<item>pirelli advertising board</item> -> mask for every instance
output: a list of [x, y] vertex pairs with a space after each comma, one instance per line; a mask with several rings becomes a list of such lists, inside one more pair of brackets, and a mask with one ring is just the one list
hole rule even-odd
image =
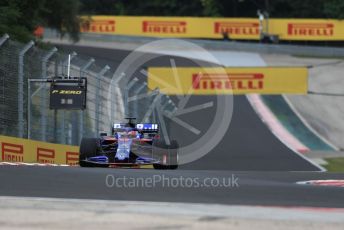
[[74, 165], [78, 165], [79, 150], [79, 146], [71, 146], [67, 145], [55, 144], [43, 142], [24, 139], [4, 136], [0, 136], [0, 140], [1, 162], [13, 162], [32, 163], [51, 164]]
[[249, 19], [207, 18], [185, 17], [138, 17], [104, 16], [94, 16], [91, 18], [83, 17], [84, 21], [81, 26], [81, 32], [108, 34], [130, 35], [137, 36], [164, 37], [197, 38], [223, 38], [223, 34], [230, 34], [230, 37], [234, 39], [259, 39], [259, 21], [255, 19]]
[[[308, 69], [301, 67], [294, 68], [276, 67], [235, 68], [201, 68], [185, 67], [174, 70], [171, 68], [148, 68], [148, 87], [152, 90], [158, 88], [164, 93], [170, 95], [183, 95], [187, 94], [200, 95], [237, 94], [248, 94], [252, 93], [265, 94], [306, 94], [308, 89]], [[176, 76], [173, 72], [176, 71]]]
[[[81, 32], [138, 36], [163, 37], [188, 38], [223, 38], [225, 33], [230, 39], [243, 39], [256, 40], [260, 39], [260, 21], [256, 18], [218, 18], [184, 17], [144, 17], [110, 16], [94, 16], [90, 17], [82, 17]], [[269, 34], [276, 35], [282, 40], [344, 40], [344, 21], [338, 20], [316, 19], [269, 19]]]
[[327, 40], [344, 40], [344, 21], [335, 20], [315, 19], [274, 19], [270, 21], [269, 26], [270, 33], [273, 34], [279, 35], [279, 38], [283, 40], [312, 40], [316, 41]]

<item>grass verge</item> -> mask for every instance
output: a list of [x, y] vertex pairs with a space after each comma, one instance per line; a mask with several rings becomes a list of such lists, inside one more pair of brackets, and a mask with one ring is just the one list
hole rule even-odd
[[339, 157], [337, 158], [325, 158], [325, 160], [329, 163], [326, 165], [322, 165], [330, 172], [344, 172], [344, 157]]

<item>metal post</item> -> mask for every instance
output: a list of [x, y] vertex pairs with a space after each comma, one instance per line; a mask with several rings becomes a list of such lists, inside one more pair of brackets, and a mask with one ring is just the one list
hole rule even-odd
[[142, 120], [143, 123], [148, 122], [150, 117], [152, 114], [158, 102], [159, 104], [161, 95], [159, 91], [158, 92], [158, 93], [153, 100]]
[[67, 72], [67, 77], [70, 78], [70, 68], [71, 56], [69, 53], [68, 58]]
[[[46, 85], [45, 84], [40, 87], [41, 88], [42, 88], [45, 90], [41, 90], [40, 97], [41, 104], [40, 102], [41, 118], [40, 126], [41, 132], [41, 139], [42, 141], [46, 141], [46, 137], [47, 121], [47, 111], [46, 100], [45, 100], [47, 97], [46, 89]], [[57, 48], [55, 47], [49, 51], [49, 53], [42, 58], [42, 79], [46, 79], [47, 77], [47, 63], [50, 58], [57, 52]]]
[[[113, 82], [111, 81], [112, 86], [111, 84], [110, 88], [112, 87], [114, 88], [118, 86], [118, 84], [125, 75], [126, 74], [122, 73], [120, 75], [116, 77], [117, 76], [113, 76], [115, 77], [115, 80]], [[111, 116], [112, 122], [114, 122], [116, 117], [115, 116], [116, 104], [115, 106], [116, 100], [114, 99], [112, 99], [111, 104]], [[112, 95], [114, 96], [110, 98], [116, 98], [114, 97], [118, 95], [116, 95]]]
[[260, 11], [262, 10], [257, 10], [257, 14], [259, 19], [259, 27], [260, 37], [260, 41], [261, 43], [264, 37], [264, 14]]
[[[163, 116], [163, 111], [161, 106], [157, 106], [154, 111], [155, 111], [156, 115], [155, 114], [153, 122], [158, 124], [158, 119], [160, 124], [161, 130], [161, 132], [163, 139], [167, 145], [171, 145], [169, 135], [167, 130], [169, 130], [169, 123], [166, 123]], [[157, 103], [157, 104], [161, 104], [161, 97], [160, 97]]]
[[30, 42], [26, 44], [19, 54], [18, 61], [18, 137], [22, 138], [23, 137], [24, 129], [24, 104], [23, 106], [24, 100], [24, 56], [27, 51], [34, 45], [34, 41], [30, 41]]
[[8, 34], [4, 34], [0, 39], [0, 46], [1, 46], [9, 39], [9, 35]]
[[28, 98], [27, 113], [27, 139], [31, 139], [31, 126], [30, 128], [31, 120], [31, 94], [30, 96], [31, 92], [31, 82], [29, 78], [27, 81]]
[[80, 77], [83, 77], [84, 73], [95, 61], [95, 60], [94, 58], [90, 58], [88, 62], [82, 67], [80, 69]]
[[67, 59], [63, 62], [63, 68], [67, 68], [67, 76], [69, 79], [68, 73], [69, 75], [69, 67], [70, 63], [75, 56], [77, 56], [77, 54], [74, 50], [72, 53], [68, 55]]
[[[138, 109], [139, 100], [135, 100], [134, 103], [133, 114], [137, 119], [138, 120], [139, 120], [139, 116]], [[143, 91], [147, 85], [144, 81], [144, 84], [143, 84], [134, 91], [134, 95], [138, 95], [142, 92], [140, 91]]]
[[61, 114], [60, 119], [61, 123], [60, 121], [60, 139], [59, 143], [61, 144], [65, 144], [66, 139], [65, 136], [65, 112], [63, 109], [60, 114]]
[[155, 124], [156, 122], [156, 118], [158, 118], [158, 120], [160, 115], [159, 113], [161, 110], [162, 112], [164, 107], [169, 101], [169, 97], [166, 95], [162, 95], [159, 100], [158, 105], [156, 108], [153, 113], [153, 117]]
[[173, 101], [171, 103], [172, 107], [171, 112], [172, 114], [176, 112], [178, 109]]
[[[78, 136], [79, 142], [80, 142], [83, 136], [84, 130], [84, 110], [80, 110], [82, 111], [79, 111], [78, 128]], [[80, 69], [80, 77], [83, 77], [86, 71], [95, 61], [95, 59], [94, 58], [90, 58], [88, 62], [83, 66]]]
[[129, 93], [130, 89], [137, 83], [138, 79], [138, 77], [137, 79], [136, 77], [132, 79], [125, 88], [124, 97], [125, 114], [126, 117], [130, 116], [129, 111], [129, 101], [128, 103]]
[[166, 110], [168, 107], [168, 106], [172, 104], [172, 103], [171, 99], [167, 100], [162, 106], [162, 111]]
[[[63, 110], [59, 113], [61, 114], [60, 131], [60, 143], [63, 144], [66, 142], [65, 124], [65, 110]], [[67, 64], [68, 65], [67, 68], [74, 57], [78, 55], [76, 54], [78, 53], [74, 52], [70, 55], [68, 55], [67, 59], [63, 62], [63, 66], [64, 68]], [[67, 77], [69, 77], [68, 75]]]
[[27, 107], [27, 138], [30, 139], [31, 139], [31, 122], [32, 118], [31, 111], [32, 97], [34, 97], [35, 93], [36, 95], [38, 91], [36, 90], [31, 96], [31, 83], [34, 82], [38, 82], [46, 84], [48, 81], [45, 79], [27, 79], [27, 98], [28, 102]]
[[99, 114], [100, 102], [100, 96], [99, 94], [101, 86], [101, 78], [110, 68], [107, 64], [97, 75], [97, 85], [96, 89], [95, 108], [96, 106], [95, 110], [96, 126], [96, 135], [99, 135], [99, 124], [100, 120], [99, 118], [100, 112]]

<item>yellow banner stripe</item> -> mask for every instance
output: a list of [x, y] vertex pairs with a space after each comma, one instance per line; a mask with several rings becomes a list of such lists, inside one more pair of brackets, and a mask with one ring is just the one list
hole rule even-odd
[[202, 95], [233, 94], [247, 94], [251, 93], [268, 94], [307, 94], [308, 86], [308, 69], [304, 67], [289, 68], [277, 67], [234, 68], [200, 68], [186, 67], [173, 69], [171, 68], [157, 68], [153, 67], [148, 69], [148, 87], [152, 90], [158, 88], [165, 94], [172, 95], [183, 95], [187, 94]]
[[0, 147], [1, 152], [0, 161], [9, 162], [41, 163], [54, 164], [59, 164], [78, 165], [79, 147], [75, 146], [56, 144], [49, 143], [31, 140], [4, 136], [0, 136]]
[[[82, 16], [81, 31], [91, 33], [114, 34], [122, 35], [139, 36], [167, 37], [184, 38], [223, 38], [223, 34], [227, 34], [232, 39], [245, 39], [256, 40], [260, 39], [260, 21], [256, 18], [211, 18], [189, 17], [156, 17], [112, 16], [94, 16], [90, 17]], [[269, 27], [269, 31], [263, 31], [273, 35], [278, 35], [281, 40], [344, 40], [344, 21], [328, 19], [270, 19], [268, 23]]]

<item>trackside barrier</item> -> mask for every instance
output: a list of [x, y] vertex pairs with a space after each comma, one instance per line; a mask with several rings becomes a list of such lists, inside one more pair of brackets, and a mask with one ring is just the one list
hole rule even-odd
[[148, 88], [152, 90], [158, 88], [165, 94], [171, 95], [180, 94], [208, 95], [225, 94], [247, 94], [251, 93], [268, 94], [307, 94], [308, 86], [308, 69], [305, 67], [262, 67], [230, 68], [201, 68], [185, 67], [172, 69], [172, 68], [157, 67], [148, 69]]
[[[225, 33], [231, 39], [254, 40], [259, 40], [262, 30], [259, 19], [255, 18], [222, 18], [188, 17], [162, 17], [118, 16], [94, 16], [90, 17], [82, 16], [81, 32], [105, 34], [118, 35], [138, 36], [161, 37], [190, 38], [205, 38], [222, 39]], [[280, 40], [303, 40], [326, 41], [337, 41], [344, 40], [344, 21], [332, 19], [269, 19], [268, 24], [269, 34], [278, 36]]]
[[4, 136], [0, 136], [1, 162], [12, 162], [35, 163], [49, 164], [74, 165], [78, 165], [79, 146], [73, 146], [49, 143], [19, 138], [10, 137]]
[[[147, 84], [135, 81], [129, 85], [124, 79], [125, 73], [117, 73], [108, 66], [99, 66], [94, 58], [71, 52], [71, 56], [56, 49], [44, 50], [34, 46], [32, 42], [24, 44], [11, 40], [6, 33], [0, 39], [0, 135], [31, 139], [53, 143], [73, 145], [78, 145], [83, 137], [98, 137], [100, 131], [111, 132], [111, 123], [123, 120], [125, 112], [141, 121], [153, 97], [143, 97], [138, 99], [128, 100], [124, 104], [124, 99], [133, 98], [138, 94], [143, 95], [147, 93]], [[67, 76], [69, 72], [72, 77], [87, 79], [87, 87], [86, 110], [62, 110], [50, 109], [50, 85], [43, 79]], [[163, 102], [169, 101], [168, 97], [164, 94]], [[119, 65], [121, 61], [116, 59], [115, 63]], [[70, 68], [68, 72], [67, 63], [70, 62]], [[168, 110], [174, 110], [169, 105]], [[150, 113], [149, 120], [153, 119]]]

